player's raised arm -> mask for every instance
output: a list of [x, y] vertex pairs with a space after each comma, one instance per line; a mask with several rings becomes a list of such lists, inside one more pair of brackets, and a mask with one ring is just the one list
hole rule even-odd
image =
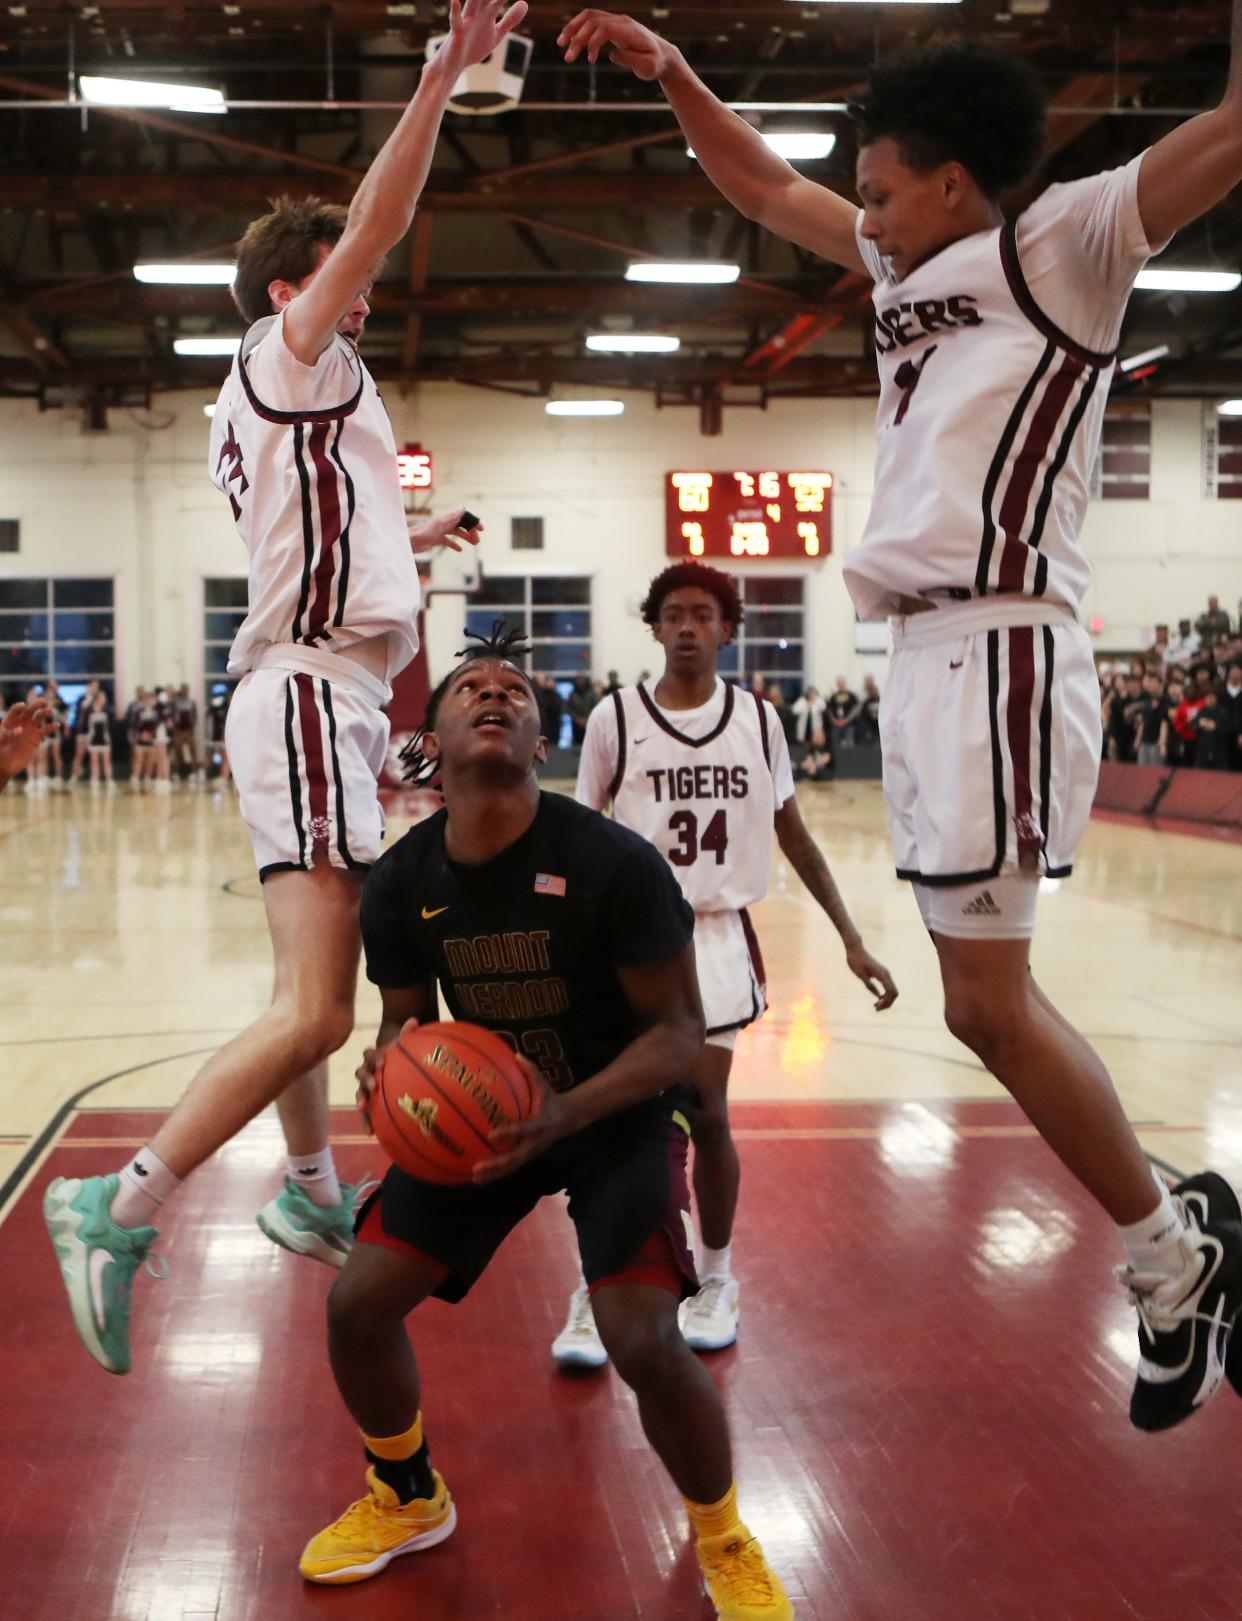
[[579, 13], [558, 36], [568, 63], [584, 54], [592, 64], [605, 52], [613, 63], [630, 69], [642, 80], [658, 82], [707, 176], [740, 213], [780, 236], [850, 270], [866, 274], [854, 234], [859, 210], [848, 200], [802, 176], [771, 150], [758, 132], [719, 101], [690, 68], [676, 47], [631, 17], [590, 8]]
[[1242, 0], [1234, 0], [1231, 31], [1231, 68], [1224, 96], [1219, 107], [1189, 120], [1156, 143], [1145, 155], [1139, 175], [1138, 206], [1150, 242], [1161, 243], [1220, 203], [1242, 180]]
[[407, 232], [426, 181], [445, 108], [454, 83], [464, 69], [486, 58], [523, 19], [528, 8], [525, 0], [519, 0], [500, 16], [495, 0], [451, 0], [449, 37], [433, 61], [424, 66], [415, 95], [362, 181], [350, 206], [347, 227], [313, 282], [289, 305], [284, 326], [286, 344], [297, 359], [312, 365], [331, 340], [339, 322], [363, 288], [368, 286], [376, 264]]
[[57, 729], [56, 715], [45, 698], [39, 697], [29, 703], [17, 703], [10, 708], [0, 724], [0, 792], [7, 785], [8, 781], [29, 766], [40, 748]]

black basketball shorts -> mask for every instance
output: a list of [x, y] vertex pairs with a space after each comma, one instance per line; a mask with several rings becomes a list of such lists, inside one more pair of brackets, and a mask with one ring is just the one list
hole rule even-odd
[[[359, 1243], [372, 1243], [400, 1252], [406, 1248], [449, 1269], [435, 1296], [452, 1304], [464, 1298], [508, 1235], [546, 1196], [567, 1192], [569, 1214], [576, 1228], [583, 1271], [588, 1284], [618, 1280], [637, 1264], [653, 1237], [663, 1234], [682, 1281], [682, 1299], [698, 1291], [686, 1166], [694, 1092], [690, 1086], [678, 1086], [633, 1108], [602, 1120], [561, 1142], [508, 1177], [488, 1185], [445, 1186], [423, 1182], [393, 1166], [358, 1214], [355, 1228]], [[629, 1281], [644, 1281], [638, 1269]]]

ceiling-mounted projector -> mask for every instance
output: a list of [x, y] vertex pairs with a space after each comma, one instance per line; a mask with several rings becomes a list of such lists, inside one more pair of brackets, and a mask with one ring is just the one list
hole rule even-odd
[[[463, 71], [449, 96], [448, 107], [460, 115], [491, 115], [511, 109], [520, 101], [533, 50], [533, 40], [512, 33], [490, 56]], [[426, 45], [426, 60], [433, 60], [449, 36], [441, 35], [429, 38]]]

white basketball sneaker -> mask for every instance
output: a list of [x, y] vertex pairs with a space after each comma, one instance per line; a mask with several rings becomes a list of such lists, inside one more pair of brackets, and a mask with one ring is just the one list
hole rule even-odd
[[588, 1289], [581, 1284], [573, 1293], [565, 1327], [552, 1343], [552, 1354], [558, 1367], [568, 1370], [603, 1368], [610, 1359], [597, 1330]]
[[686, 1342], [696, 1351], [711, 1351], [724, 1349], [735, 1343], [740, 1319], [740, 1293], [737, 1281], [731, 1277], [707, 1279], [698, 1293], [682, 1304], [679, 1324]]

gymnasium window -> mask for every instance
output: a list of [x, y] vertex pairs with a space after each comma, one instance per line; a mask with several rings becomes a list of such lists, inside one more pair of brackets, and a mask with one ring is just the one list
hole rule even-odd
[[72, 705], [89, 680], [99, 679], [113, 698], [115, 671], [114, 581], [110, 578], [26, 579], [0, 580], [0, 683], [7, 687], [27, 687], [56, 679], [63, 698]]
[[204, 578], [204, 681], [203, 708], [209, 707], [213, 695], [221, 691], [230, 691], [238, 683], [226, 674], [229, 649], [248, 611], [247, 580], [243, 577]]
[[1092, 480], [1091, 494], [1094, 499], [1146, 500], [1150, 498], [1152, 431], [1150, 403], [1137, 401], [1134, 406], [1110, 408], [1104, 418], [1101, 443]]
[[746, 615], [735, 642], [719, 651], [718, 670], [723, 677], [748, 684], [759, 674], [767, 685], [776, 682], [783, 688], [787, 700], [793, 700], [804, 690], [805, 607], [803, 579], [799, 576], [765, 576], [748, 575], [737, 579]]
[[1219, 500], [1242, 499], [1242, 417], [1220, 416], [1213, 403], [1208, 403], [1204, 413], [1204, 481], [1206, 498]]
[[536, 673], [550, 674], [559, 682], [569, 683], [580, 673], [594, 678], [592, 655], [591, 580], [589, 576], [521, 575], [485, 575], [478, 590], [467, 599], [465, 630], [487, 636], [495, 620], [502, 618], [523, 631], [532, 648], [527, 667]]

